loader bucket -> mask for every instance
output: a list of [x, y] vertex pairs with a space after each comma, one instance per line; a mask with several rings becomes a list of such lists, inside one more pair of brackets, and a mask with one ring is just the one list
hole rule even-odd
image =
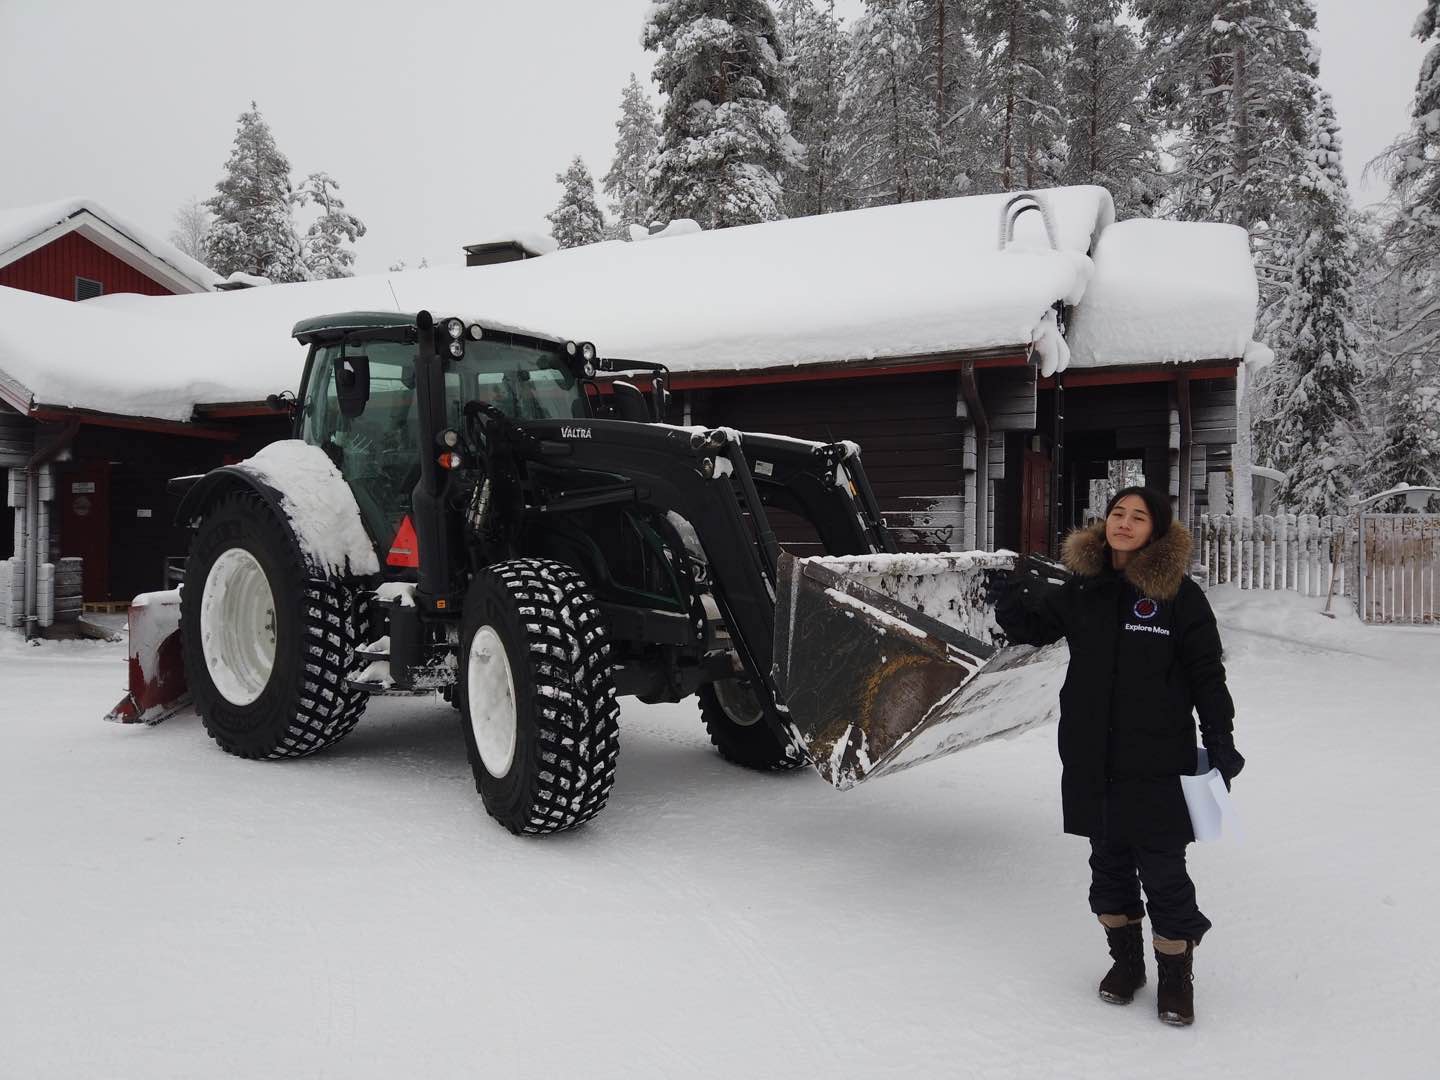
[[1006, 646], [984, 598], [988, 578], [1013, 566], [1014, 556], [976, 553], [797, 558], [781, 553], [775, 636], [775, 682], [789, 709], [792, 731], [823, 778], [842, 791], [874, 776], [885, 775], [997, 737], [1011, 735], [1057, 718], [1057, 695], [1068, 657], [1065, 647]]
[[179, 590], [139, 594], [132, 600], [128, 614], [129, 636], [129, 692], [104, 719], [114, 722], [156, 724], [186, 707], [190, 700], [181, 650]]

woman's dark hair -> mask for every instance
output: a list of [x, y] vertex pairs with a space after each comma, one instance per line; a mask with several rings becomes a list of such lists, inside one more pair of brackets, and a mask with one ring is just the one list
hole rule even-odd
[[1154, 489], [1141, 486], [1130, 486], [1117, 491], [1109, 500], [1105, 509], [1104, 520], [1108, 518], [1115, 505], [1124, 497], [1132, 495], [1139, 497], [1145, 504], [1152, 521], [1152, 531], [1149, 544], [1163, 537], [1169, 530], [1173, 517], [1169, 496]]

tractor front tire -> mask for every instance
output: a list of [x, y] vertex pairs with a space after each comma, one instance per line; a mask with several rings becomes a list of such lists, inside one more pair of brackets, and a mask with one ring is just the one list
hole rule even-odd
[[338, 741], [351, 731], [363, 712], [369, 696], [345, 682], [354, 649], [366, 640], [369, 607], [353, 581], [311, 577], [286, 523], [257, 495], [241, 492], [221, 498], [205, 516], [192, 543], [181, 598], [182, 641], [187, 678], [197, 710], [209, 735], [226, 752], [249, 759], [278, 759], [304, 756]]
[[775, 734], [765, 720], [759, 704], [749, 686], [737, 679], [727, 679], [700, 687], [698, 694], [701, 716], [713, 744], [722, 757], [735, 764], [760, 771], [777, 772], [791, 771], [806, 764], [805, 758], [794, 754]]
[[604, 618], [584, 579], [571, 566], [551, 560], [528, 558], [501, 562], [477, 574], [465, 601], [457, 686], [464, 734], [475, 783], [488, 813], [514, 834], [538, 835], [567, 830], [590, 820], [605, 806], [613, 782], [618, 751], [618, 708], [609, 659], [610, 648]]

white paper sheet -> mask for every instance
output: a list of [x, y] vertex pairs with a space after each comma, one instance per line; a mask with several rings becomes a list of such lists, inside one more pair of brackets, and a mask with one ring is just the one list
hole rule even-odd
[[1208, 769], [1208, 756], [1203, 749], [1197, 751], [1198, 765], [1201, 771], [1198, 775], [1184, 775], [1180, 777], [1183, 792], [1196, 840], [1203, 842], [1218, 841], [1224, 833], [1237, 842], [1240, 838], [1240, 826], [1229, 792], [1218, 769]]

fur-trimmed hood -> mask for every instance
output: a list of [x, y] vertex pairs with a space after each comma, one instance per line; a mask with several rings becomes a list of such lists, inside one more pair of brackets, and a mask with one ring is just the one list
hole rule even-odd
[[[1122, 572], [1123, 576], [1144, 595], [1153, 599], [1165, 601], [1173, 600], [1190, 565], [1193, 543], [1189, 529], [1179, 521], [1173, 521], [1165, 535], [1132, 555]], [[1074, 530], [1067, 536], [1062, 549], [1062, 562], [1075, 573], [1087, 577], [1098, 577], [1105, 568], [1107, 557], [1104, 522], [1100, 521], [1088, 527]]]

